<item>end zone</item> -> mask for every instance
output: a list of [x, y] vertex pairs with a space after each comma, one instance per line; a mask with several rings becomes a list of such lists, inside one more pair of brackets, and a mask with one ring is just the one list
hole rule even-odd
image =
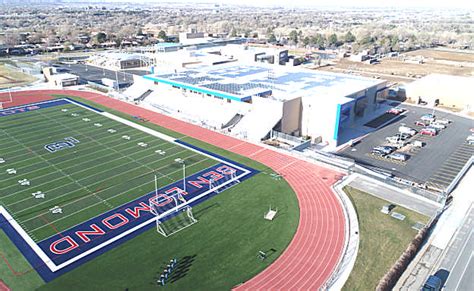
[[[43, 279], [48, 282], [153, 227], [156, 218], [150, 211], [150, 205], [156, 192], [151, 192], [112, 210], [97, 216], [41, 241], [37, 244], [17, 222], [4, 207], [0, 205], [0, 226], [11, 240]], [[233, 161], [178, 140], [165, 136], [167, 140], [188, 149], [218, 161], [219, 163], [190, 176], [186, 177], [186, 192], [182, 189], [183, 183], [182, 179], [159, 189], [157, 193], [165, 199], [156, 206], [165, 208], [170, 195], [179, 191], [186, 197], [187, 203], [191, 206], [197, 205], [216, 194], [218, 189], [225, 189], [230, 180], [225, 180], [226, 176], [232, 175], [241, 181], [256, 175], [257, 171]], [[30, 104], [0, 110], [0, 117], [71, 103], [75, 104], [123, 123], [150, 134], [161, 137], [165, 135], [160, 133], [73, 100], [66, 98]], [[209, 187], [211, 178], [214, 182], [222, 179], [223, 183], [214, 188]], [[162, 217], [169, 218], [173, 216], [172, 209], [165, 209]]]

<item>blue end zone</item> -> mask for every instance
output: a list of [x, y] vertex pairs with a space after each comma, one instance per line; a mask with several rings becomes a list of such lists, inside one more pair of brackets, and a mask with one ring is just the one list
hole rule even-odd
[[28, 261], [32, 267], [36, 270], [46, 282], [51, 280], [49, 280], [45, 277], [41, 274], [45, 274], [51, 270], [47, 267], [41, 259], [33, 250], [27, 243], [21, 235], [15, 230], [7, 219], [0, 212], [0, 228], [4, 231], [11, 241]]
[[28, 112], [51, 107], [69, 104], [73, 104], [87, 108], [98, 113], [102, 113], [103, 111], [83, 103], [74, 100], [69, 98], [62, 98], [60, 99], [52, 100], [22, 105], [0, 110], [0, 117], [5, 116]]
[[[46, 283], [64, 274], [144, 232], [155, 226], [155, 216], [151, 213], [149, 208], [150, 198], [156, 197], [154, 191], [143, 196], [73, 227], [59, 234], [50, 237], [36, 244], [54, 265], [57, 270], [53, 272], [50, 268], [6, 218], [0, 212], [0, 227], [25, 257]], [[218, 193], [209, 191], [209, 185], [206, 181], [213, 178], [217, 181], [220, 175], [225, 182], [229, 171], [235, 171], [235, 176], [241, 181], [246, 180], [259, 172], [256, 170], [185, 142], [175, 139], [176, 143], [216, 158], [223, 162], [187, 177], [186, 182], [187, 194], [183, 194], [186, 200], [190, 201], [189, 205], [194, 206], [212, 197]], [[0, 116], [4, 116], [72, 103], [78, 105], [86, 107], [96, 112], [102, 111], [90, 106], [68, 98], [54, 100], [20, 106], [0, 111]], [[183, 182], [182, 180], [158, 189], [158, 193], [163, 195], [158, 208], [164, 212], [170, 210], [170, 204], [162, 204], [169, 201], [166, 197], [173, 195], [182, 188]], [[176, 215], [176, 212], [172, 212], [163, 221]]]
[[[55, 272], [51, 271], [14, 228], [0, 215], [0, 226], [42, 278], [48, 282], [119, 245], [155, 226], [155, 216], [149, 212], [150, 198], [156, 197], [155, 192], [151, 192], [122, 206], [107, 212], [75, 226], [61, 233], [48, 238], [37, 244], [56, 266], [64, 264], [64, 267]], [[199, 195], [209, 192], [208, 184], [201, 181], [221, 175], [225, 176], [225, 172], [231, 169], [235, 170], [237, 177], [241, 175], [240, 181], [246, 180], [258, 172], [250, 168], [240, 165], [244, 170], [223, 163], [219, 164], [201, 171], [186, 178], [187, 194], [182, 196], [189, 201], [195, 198], [189, 205], [194, 206], [217, 194], [213, 192], [198, 198]], [[182, 180], [159, 189], [158, 193], [172, 195], [182, 188], [183, 182]], [[161, 206], [162, 211], [168, 211], [170, 207], [169, 204]], [[172, 212], [165, 220], [170, 218], [178, 213]], [[64, 250], [71, 249], [63, 254], [56, 253]], [[219, 157], [230, 162], [233, 162], [227, 159]], [[168, 200], [163, 199], [159, 202]]]
[[252, 176], [258, 173], [259, 173], [259, 171], [252, 168], [236, 162], [232, 160], [214, 153], [200, 148], [189, 143], [176, 139], [175, 142], [179, 144], [183, 145], [186, 147], [194, 149], [202, 153], [204, 153], [211, 156], [226, 162], [240, 167], [245, 169], [252, 172], [249, 174]]
[[92, 106], [86, 104], [79, 101], [74, 100], [70, 98], [65, 97], [65, 98], [62, 99], [68, 100], [71, 103], [79, 105], [83, 107], [85, 107], [94, 111], [98, 113], [101, 113], [105, 111], [96, 108]]
[[23, 105], [0, 110], [0, 117], [12, 115], [27, 112], [33, 111], [41, 109], [46, 108], [63, 105], [70, 104], [69, 100], [59, 99], [57, 100], [46, 101], [35, 103], [27, 104]]

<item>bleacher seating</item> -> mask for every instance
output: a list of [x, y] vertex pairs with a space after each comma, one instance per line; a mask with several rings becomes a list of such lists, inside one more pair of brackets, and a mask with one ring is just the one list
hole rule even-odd
[[[184, 120], [207, 127], [219, 130], [230, 123], [237, 123], [241, 119], [235, 120], [237, 114], [244, 116], [252, 105], [241, 102], [235, 102], [229, 103], [225, 100], [189, 93], [183, 93], [181, 91], [161, 89], [163, 90], [156, 90], [147, 97], [144, 103], [157, 110]], [[231, 124], [228, 126], [233, 126], [236, 124]]]
[[236, 114], [230, 121], [223, 125], [222, 125], [221, 129], [226, 129], [230, 130], [237, 125], [238, 121], [239, 123], [241, 119], [242, 121], [243, 115], [241, 114]]
[[146, 83], [140, 82], [134, 82], [131, 86], [126, 89], [123, 93], [129, 100], [138, 101], [142, 101], [147, 97], [154, 91], [151, 87], [153, 85], [147, 85]]
[[137, 98], [134, 99], [135, 102], [141, 102], [153, 92], [153, 90], [149, 89], [147, 91], [142, 94], [142, 95]]

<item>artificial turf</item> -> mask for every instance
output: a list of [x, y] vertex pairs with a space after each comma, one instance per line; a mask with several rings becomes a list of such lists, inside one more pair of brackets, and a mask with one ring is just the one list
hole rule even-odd
[[[168, 238], [161, 237], [154, 229], [147, 231], [49, 283], [41, 285], [41, 290], [121, 290], [150, 290], [158, 288], [155, 281], [166, 261], [173, 257], [178, 258], [178, 267], [170, 281], [164, 288], [176, 290], [226, 290], [252, 277], [274, 261], [288, 245], [296, 230], [299, 214], [297, 200], [291, 188], [284, 180], [276, 181], [269, 175], [272, 171], [265, 166], [249, 159], [223, 150], [168, 130], [162, 127], [149, 123], [139, 123], [170, 136], [183, 138], [187, 142], [262, 171], [250, 179], [194, 207], [193, 211], [198, 223]], [[279, 213], [273, 222], [264, 220], [263, 216], [269, 205], [279, 208]], [[82, 102], [136, 122], [131, 116], [111, 110], [89, 101], [73, 98]], [[262, 262], [257, 256], [259, 250], [267, 251], [269, 257]], [[13, 286], [19, 278], [7, 277], [6, 283]], [[8, 271], [0, 267], [0, 278]], [[94, 214], [84, 212], [84, 217]]]
[[4, 281], [8, 285], [11, 290], [34, 290], [45, 283], [41, 278], [30, 265], [20, 252], [10, 240], [4, 232], [0, 229], [0, 279]]
[[[216, 164], [216, 161], [113, 120], [72, 104], [68, 104], [2, 117], [0, 130], [2, 157], [8, 161], [0, 166], [0, 202], [37, 242], [38, 241], [106, 211], [114, 208], [150, 192], [154, 190], [154, 175], [157, 174], [160, 184], [167, 185], [182, 178], [181, 166], [173, 160], [179, 157], [187, 160], [187, 173], [191, 174]], [[74, 147], [52, 153], [45, 150], [44, 146], [71, 136], [80, 141]], [[55, 215], [48, 210], [56, 205], [60, 205], [65, 215]], [[31, 194], [40, 190], [46, 194], [46, 199], [34, 199]], [[32, 186], [26, 187], [19, 184], [18, 179], [28, 178]], [[17, 170], [16, 175], [10, 175], [5, 172], [9, 167]], [[138, 147], [137, 142], [144, 142], [148, 144], [147, 148]], [[165, 157], [154, 152], [159, 149], [166, 151]], [[130, 136], [131, 140], [122, 139], [123, 134]], [[107, 129], [115, 129], [116, 133], [109, 133]], [[86, 122], [82, 119], [87, 118], [91, 120]], [[48, 224], [54, 222], [54, 228]], [[103, 125], [97, 128], [96, 124]]]

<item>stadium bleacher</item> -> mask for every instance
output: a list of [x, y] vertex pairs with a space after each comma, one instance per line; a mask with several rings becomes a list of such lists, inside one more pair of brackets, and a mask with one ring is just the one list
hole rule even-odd
[[131, 100], [138, 101], [143, 101], [153, 90], [150, 85], [145, 84], [145, 85], [141, 82], [135, 82], [123, 92], [123, 96], [124, 95]]
[[239, 102], [230, 104], [224, 100], [215, 98], [206, 98], [189, 92], [183, 93], [179, 91], [162, 89], [153, 91], [144, 101], [151, 107], [164, 113], [169, 114], [190, 122], [212, 128], [219, 129], [227, 128], [235, 126], [242, 118], [236, 118], [236, 115], [244, 116], [248, 111], [251, 105], [246, 103]]

